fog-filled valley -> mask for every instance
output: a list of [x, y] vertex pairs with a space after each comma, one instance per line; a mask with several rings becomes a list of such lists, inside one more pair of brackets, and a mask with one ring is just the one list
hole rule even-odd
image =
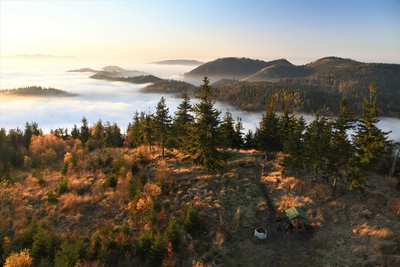
[[[83, 63], [76, 64], [72, 63], [57, 64], [50, 62], [33, 65], [20, 63], [21, 64], [3, 64], [1, 70], [1, 90], [34, 85], [45, 87], [52, 87], [80, 95], [76, 97], [60, 98], [32, 98], [10, 97], [0, 96], [0, 125], [8, 130], [17, 127], [23, 128], [26, 122], [36, 121], [44, 131], [48, 132], [52, 129], [61, 127], [71, 129], [74, 124], [79, 124], [84, 115], [91, 125], [99, 120], [115, 122], [124, 130], [131, 120], [135, 111], [153, 112], [158, 102], [163, 95], [165, 97], [172, 116], [181, 99], [169, 94], [147, 94], [139, 91], [148, 84], [138, 84], [90, 79], [90, 73], [66, 72], [69, 70], [88, 66], [94, 69], [100, 69], [107, 65]], [[165, 79], [179, 79], [180, 75], [192, 69], [194, 66], [145, 64], [135, 65], [122, 64], [117, 65], [127, 69], [144, 71]], [[254, 130], [261, 114], [242, 111], [221, 103], [217, 103], [217, 107], [223, 111], [228, 110], [232, 113], [234, 118], [241, 117], [245, 128]], [[195, 98], [192, 103], [197, 103]]]
[[[94, 69], [101, 69], [110, 64], [106, 62], [102, 63], [78, 62], [75, 58], [61, 60], [57, 58], [40, 62], [36, 61], [10, 60], [4, 62], [1, 67], [1, 78], [0, 89], [9, 89], [27, 86], [33, 86], [52, 87], [71, 93], [79, 94], [73, 97], [43, 98], [37, 97], [12, 97], [0, 96], [0, 126], [8, 130], [14, 128], [23, 128], [26, 122], [37, 122], [46, 133], [55, 128], [65, 128], [72, 129], [74, 124], [80, 124], [81, 119], [85, 116], [91, 125], [99, 120], [115, 122], [124, 130], [131, 121], [135, 111], [154, 112], [158, 101], [164, 96], [171, 115], [175, 112], [181, 100], [177, 95], [162, 93], [144, 93], [139, 90], [150, 84], [137, 84], [125, 82], [90, 79], [91, 72], [68, 72], [68, 70], [87, 67]], [[128, 70], [142, 71], [164, 79], [170, 79], [183, 80], [183, 74], [197, 67], [190, 65], [171, 65], [148, 63], [135, 64], [124, 62], [111, 63]], [[261, 118], [261, 112], [248, 112], [218, 101], [215, 106], [222, 112], [221, 119], [225, 111], [230, 111], [235, 119], [241, 117], [245, 131], [250, 130], [254, 131]], [[381, 118], [379, 125], [384, 131], [393, 131], [389, 136], [393, 139], [400, 139], [400, 120], [396, 118]], [[297, 114], [304, 116], [307, 122], [313, 119], [310, 114]], [[198, 99], [192, 99], [192, 103], [196, 103]]]

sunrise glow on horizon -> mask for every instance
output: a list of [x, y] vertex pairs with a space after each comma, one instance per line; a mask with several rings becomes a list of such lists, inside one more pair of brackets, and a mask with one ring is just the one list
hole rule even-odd
[[371, 1], [333, 1], [192, 1], [47, 1], [15, 1], [1, 0], [0, 5], [0, 52], [1, 56], [7, 56], [38, 53], [61, 56], [71, 56], [88, 59], [116, 60], [131, 60], [142, 62], [165, 59], [180, 58], [211, 60], [219, 57], [238, 56], [265, 59], [287, 58], [295, 63], [305, 63], [326, 56], [332, 55], [370, 62], [400, 62], [400, 2], [395, 0]]

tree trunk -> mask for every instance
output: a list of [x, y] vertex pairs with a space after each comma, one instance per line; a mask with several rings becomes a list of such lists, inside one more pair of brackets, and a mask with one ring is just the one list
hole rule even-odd
[[314, 174], [314, 181], [317, 181], [318, 176], [319, 168], [318, 164], [315, 165]]

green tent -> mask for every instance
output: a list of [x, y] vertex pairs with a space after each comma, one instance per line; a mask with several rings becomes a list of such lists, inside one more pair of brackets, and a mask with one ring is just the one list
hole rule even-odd
[[291, 207], [285, 211], [286, 216], [291, 220], [297, 217], [298, 216], [305, 218], [307, 218], [307, 216], [304, 210], [300, 208], [296, 207]]

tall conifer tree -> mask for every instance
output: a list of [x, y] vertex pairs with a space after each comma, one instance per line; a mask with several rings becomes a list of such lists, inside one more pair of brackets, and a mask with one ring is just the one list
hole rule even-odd
[[309, 124], [306, 131], [304, 139], [305, 143], [305, 158], [306, 156], [308, 166], [313, 170], [314, 174], [314, 179], [317, 180], [320, 175], [320, 171], [326, 171], [328, 166], [328, 156], [330, 152], [330, 148], [329, 144], [331, 136], [331, 123], [325, 116], [321, 116], [318, 112], [314, 120], [314, 121]]
[[220, 143], [221, 147], [225, 148], [225, 149], [229, 148], [233, 148], [233, 146], [235, 135], [234, 122], [232, 118], [232, 115], [228, 110], [225, 114], [224, 118], [219, 128], [221, 142]]
[[336, 190], [337, 181], [338, 179], [342, 180], [350, 173], [351, 169], [354, 165], [354, 148], [350, 140], [348, 131], [354, 127], [354, 120], [353, 116], [348, 107], [347, 102], [343, 97], [340, 102], [339, 111], [339, 115], [337, 119], [333, 122], [333, 129], [331, 138], [330, 143], [330, 153], [328, 154], [329, 162], [329, 172], [333, 174], [333, 180], [332, 184], [333, 194], [335, 194]]
[[80, 132], [80, 139], [82, 143], [83, 146], [85, 146], [85, 145], [89, 139], [90, 135], [89, 127], [88, 126], [88, 122], [85, 116], [84, 118], [83, 116], [82, 120], [82, 124]]
[[391, 144], [388, 140], [388, 133], [381, 130], [375, 125], [378, 123], [379, 110], [376, 99], [376, 88], [373, 82], [369, 86], [369, 98], [365, 99], [363, 105], [363, 112], [360, 118], [356, 133], [354, 137], [355, 155], [354, 166], [350, 174], [351, 180], [349, 185], [350, 189], [354, 188], [359, 189], [364, 189], [367, 177], [368, 177], [368, 171], [374, 171], [378, 170], [379, 166], [390, 153]]
[[375, 169], [375, 171], [387, 152], [387, 148], [389, 144], [388, 137], [388, 133], [379, 129], [376, 125], [379, 120], [378, 117], [380, 112], [376, 100], [376, 90], [375, 83], [372, 82], [369, 87], [369, 98], [364, 100], [363, 112], [359, 120], [358, 128], [354, 140], [359, 162], [363, 168], [368, 170]]
[[275, 102], [273, 98], [271, 98], [263, 114], [262, 119], [260, 123], [260, 127], [256, 133], [257, 144], [259, 149], [263, 151], [270, 151], [275, 152], [280, 151], [282, 147], [279, 132], [279, 121], [277, 116], [274, 110], [275, 106]]
[[193, 110], [192, 106], [190, 103], [190, 98], [187, 94], [183, 96], [183, 99], [178, 107], [173, 121], [173, 129], [175, 136], [174, 142], [178, 148], [184, 151], [188, 151], [190, 146], [190, 128], [193, 126], [194, 118], [191, 113]]
[[171, 118], [169, 115], [169, 108], [166, 106], [164, 97], [163, 96], [159, 102], [158, 102], [156, 110], [156, 113], [154, 117], [154, 121], [155, 135], [157, 138], [161, 147], [162, 153], [162, 159], [166, 158], [165, 157], [165, 147], [167, 143], [170, 136], [171, 128]]
[[214, 108], [215, 101], [213, 100], [212, 91], [209, 83], [209, 79], [205, 76], [203, 83], [200, 87], [200, 103], [195, 105], [194, 109], [196, 120], [193, 129], [193, 138], [192, 147], [190, 151], [192, 157], [195, 162], [199, 163], [212, 173], [219, 172], [221, 167], [220, 163], [221, 155], [217, 149], [218, 143], [218, 134], [219, 118], [220, 112]]

